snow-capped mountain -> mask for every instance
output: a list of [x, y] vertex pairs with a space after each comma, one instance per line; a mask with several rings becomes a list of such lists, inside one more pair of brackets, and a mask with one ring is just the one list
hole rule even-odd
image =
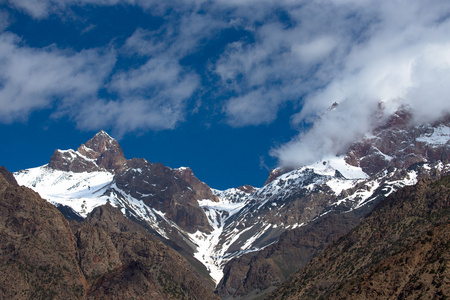
[[247, 186], [221, 191], [212, 189], [198, 179], [189, 168], [172, 169], [157, 163], [151, 163], [144, 159], [126, 160], [118, 142], [102, 131], [76, 150], [56, 150], [47, 165], [14, 173], [18, 182], [35, 190], [45, 199], [58, 206], [70, 207], [79, 217], [84, 217], [96, 207], [108, 203], [121, 209], [127, 217], [144, 225], [184, 254], [193, 256], [207, 267], [212, 278], [218, 283], [222, 277], [225, 263], [231, 259], [252, 251], [257, 251], [275, 242], [285, 231], [298, 228], [329, 214], [339, 214], [351, 211], [366, 212], [383, 198], [404, 186], [415, 184], [420, 177], [427, 176], [437, 178], [450, 170], [450, 117], [435, 123], [416, 126], [410, 124], [411, 115], [404, 111], [399, 111], [359, 142], [353, 144], [347, 153], [337, 157], [326, 157], [316, 163], [291, 170], [275, 169], [264, 186], [259, 189]]

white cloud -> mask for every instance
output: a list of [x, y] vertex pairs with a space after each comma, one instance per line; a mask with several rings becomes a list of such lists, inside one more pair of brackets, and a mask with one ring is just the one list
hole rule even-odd
[[29, 114], [34, 110], [53, 107], [59, 98], [58, 106], [62, 108], [76, 105], [80, 102], [95, 95], [110, 72], [115, 60], [115, 56], [110, 54], [104, 54], [99, 50], [85, 50], [78, 53], [59, 49], [53, 46], [42, 49], [20, 46], [20, 39], [15, 35], [3, 32], [0, 36], [0, 61], [2, 66], [0, 70], [0, 122], [7, 123], [26, 120]]
[[123, 101], [112, 101], [100, 100], [95, 102], [90, 105], [82, 106], [80, 111], [75, 118], [79, 127], [83, 129], [90, 129], [97, 130], [100, 128], [110, 127], [114, 130], [114, 135], [119, 137], [126, 133], [134, 131], [145, 130], [172, 129], [183, 117], [182, 113], [183, 111], [182, 103], [177, 103], [171, 102], [167, 103], [143, 99], [136, 98]]
[[225, 113], [228, 118], [228, 122], [231, 126], [238, 127], [253, 125], [259, 125], [263, 123], [269, 124], [276, 119], [279, 103], [273, 100], [270, 95], [264, 94], [259, 90], [252, 93], [249, 93], [242, 97], [234, 98], [230, 99], [225, 105], [224, 109]]
[[7, 0], [9, 3], [9, 5], [26, 13], [36, 19], [43, 19], [47, 17], [52, 14], [59, 14], [63, 13], [72, 6], [77, 5], [86, 5], [88, 4], [102, 6], [104, 5], [109, 6], [120, 4], [132, 4], [135, 2], [132, 0], [68, 0], [64, 1], [56, 0]]
[[[160, 56], [149, 59], [147, 63], [135, 69], [116, 73], [109, 84], [109, 88], [118, 94], [120, 100], [103, 103], [98, 103], [94, 110], [89, 113], [83, 111], [79, 118], [83, 127], [101, 128], [110, 125], [119, 135], [128, 132], [138, 130], [148, 130], [173, 129], [177, 123], [183, 120], [186, 114], [187, 102], [199, 85], [199, 80], [197, 75], [184, 69], [174, 60], [169, 57]], [[107, 117], [100, 119], [95, 123], [91, 123], [90, 119], [96, 119], [97, 109]]]

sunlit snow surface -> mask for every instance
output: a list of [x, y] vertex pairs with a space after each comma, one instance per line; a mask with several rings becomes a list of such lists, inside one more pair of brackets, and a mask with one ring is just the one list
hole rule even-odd
[[166, 233], [158, 224], [158, 219], [156, 214], [161, 215], [158, 211], [147, 206], [144, 202], [133, 197], [120, 190], [113, 181], [114, 174], [106, 171], [98, 172], [86, 172], [78, 173], [55, 170], [45, 166], [19, 171], [14, 174], [16, 179], [19, 184], [29, 187], [40, 194], [40, 196], [55, 205], [59, 204], [69, 206], [82, 217], [86, 217], [95, 207], [109, 203], [114, 206], [120, 208], [125, 215], [125, 208], [133, 216], [144, 221], [164, 237], [167, 237]]
[[113, 174], [108, 172], [86, 172], [80, 173], [68, 172], [52, 169], [45, 166], [20, 171], [14, 174], [16, 179], [19, 184], [29, 187], [39, 193], [41, 197], [54, 204], [60, 204], [68, 206], [84, 217], [96, 207], [107, 203], [110, 197], [103, 194], [111, 183], [113, 179]]
[[[189, 236], [198, 246], [197, 251], [194, 256], [208, 268], [210, 275], [215, 281], [217, 285], [223, 276], [223, 257], [227, 249], [227, 245], [223, 245], [222, 247], [218, 247], [220, 239], [224, 229], [225, 223], [227, 219], [241, 210], [245, 205], [245, 201], [239, 202], [232, 202], [225, 196], [225, 192], [217, 191], [216, 192], [219, 196], [219, 202], [215, 202], [210, 200], [199, 200], [199, 204], [204, 210], [213, 229], [213, 231], [209, 234], [198, 231], [193, 234], [189, 234]], [[237, 193], [236, 189], [227, 190], [230, 194]]]
[[444, 126], [445, 125], [441, 125], [434, 129], [433, 133], [430, 134], [426, 134], [421, 136], [416, 139], [417, 141], [426, 143], [433, 146], [440, 146], [444, 145], [450, 141], [450, 127]]

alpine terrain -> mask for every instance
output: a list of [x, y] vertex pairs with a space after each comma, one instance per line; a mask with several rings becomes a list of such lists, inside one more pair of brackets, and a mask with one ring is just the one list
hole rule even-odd
[[[59, 209], [70, 222], [75, 235], [67, 253], [84, 263], [73, 264], [66, 266], [83, 295], [106, 295], [113, 290], [120, 290], [121, 280], [138, 269], [145, 278], [172, 278], [174, 291], [202, 299], [208, 299], [208, 280], [214, 280], [216, 294], [224, 299], [251, 299], [268, 294], [315, 257], [316, 264], [331, 257], [330, 251], [318, 256], [326, 247], [337, 243], [339, 249], [356, 249], [354, 239], [363, 239], [358, 232], [341, 240], [349, 232], [360, 224], [365, 227], [364, 218], [376, 207], [370, 218], [374, 219], [387, 204], [383, 199], [393, 199], [396, 192], [407, 186], [413, 186], [425, 178], [436, 181], [450, 172], [450, 116], [431, 124], [416, 124], [407, 108], [402, 108], [388, 118], [380, 120], [374, 130], [349, 147], [348, 151], [337, 156], [323, 157], [320, 161], [296, 168], [278, 168], [273, 170], [262, 187], [243, 186], [226, 190], [213, 189], [196, 177], [190, 167], [172, 168], [141, 158], [126, 159], [118, 142], [102, 130], [76, 150], [55, 150], [47, 165], [14, 173], [14, 177], [20, 185], [30, 188]], [[164, 275], [148, 271], [149, 261], [134, 260], [124, 254], [127, 230], [133, 226], [147, 229], [140, 232], [140, 242], [133, 242], [137, 254], [148, 251], [142, 244], [146, 238], [163, 250], [171, 255], [173, 249], [183, 256], [178, 259], [186, 270], [192, 270], [196, 281], [188, 284], [181, 282], [184, 273]], [[368, 276], [381, 276], [379, 271], [370, 269], [372, 273], [353, 272], [355, 277], [343, 277], [336, 273], [332, 279], [308, 285], [312, 297], [351, 289], [350, 281], [360, 282]], [[99, 250], [90, 235], [94, 232], [100, 240], [108, 240], [108, 258], [97, 258], [91, 254]], [[425, 245], [434, 243], [439, 235], [435, 226], [446, 227], [443, 220], [426, 226], [430, 233]], [[285, 285], [272, 296], [283, 298], [282, 294], [303, 295], [304, 291], [292, 291]], [[165, 279], [153, 281], [148, 280], [148, 291], [157, 283], [163, 291]], [[205, 290], [203, 296], [196, 295], [187, 287], [198, 286]], [[316, 276], [324, 266], [308, 266], [307, 271]], [[367, 295], [372, 292], [367, 285], [361, 285], [359, 290]], [[379, 268], [399, 264], [383, 260]], [[309, 280], [298, 273], [292, 282]], [[358, 262], [357, 268], [368, 272], [364, 262]], [[335, 283], [340, 278], [346, 279], [338, 289]], [[449, 203], [444, 201], [440, 208], [447, 208]], [[345, 264], [358, 254], [351, 254]], [[353, 244], [347, 245], [349, 237]]]

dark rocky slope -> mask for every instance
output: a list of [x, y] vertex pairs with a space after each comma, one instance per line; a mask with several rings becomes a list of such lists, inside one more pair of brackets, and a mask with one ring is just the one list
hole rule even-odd
[[88, 292], [88, 299], [99, 299], [103, 298], [114, 299], [214, 299], [215, 297], [212, 293], [212, 286], [199, 274], [175, 251], [161, 242], [137, 224], [124, 217], [120, 211], [109, 205], [105, 205], [94, 209], [87, 218], [75, 232], [80, 255], [80, 266], [90, 285]]
[[68, 223], [60, 212], [52, 205], [43, 199], [35, 192], [28, 188], [19, 186], [11, 180], [11, 174], [3, 169], [0, 175], [0, 292], [0, 299], [81, 299], [85, 297], [87, 285], [83, 274], [78, 266], [76, 242]]
[[443, 299], [450, 294], [450, 270], [448, 266], [450, 258], [450, 176], [437, 181], [421, 180], [417, 185], [403, 188], [379, 203], [368, 217], [356, 228], [311, 261], [308, 265], [287, 281], [268, 298], [272, 299], [391, 299], [395, 298], [404, 299]]
[[81, 223], [72, 222], [72, 229], [57, 208], [40, 198], [38, 194], [28, 188], [17, 186], [3, 167], [0, 171], [0, 266], [3, 274], [0, 278], [0, 298], [5, 299], [174, 299], [214, 299], [218, 298], [212, 292], [212, 285], [175, 251], [161, 242], [139, 225], [124, 217], [120, 211], [109, 205], [98, 207]]

